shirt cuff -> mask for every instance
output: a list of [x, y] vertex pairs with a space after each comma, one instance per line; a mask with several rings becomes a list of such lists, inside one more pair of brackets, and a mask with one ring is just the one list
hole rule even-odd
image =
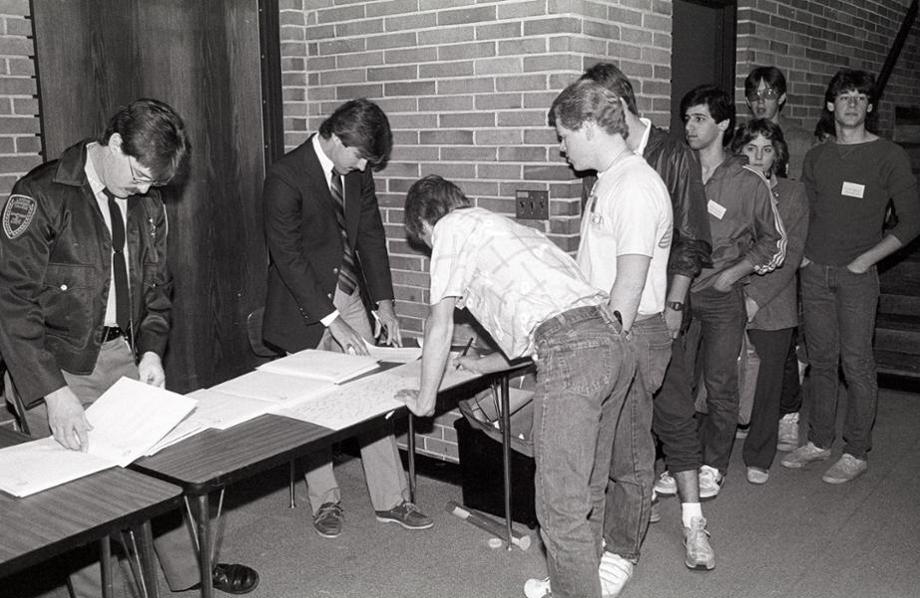
[[328, 328], [331, 324], [339, 315], [339, 311], [336, 309], [331, 313], [320, 320], [323, 325]]

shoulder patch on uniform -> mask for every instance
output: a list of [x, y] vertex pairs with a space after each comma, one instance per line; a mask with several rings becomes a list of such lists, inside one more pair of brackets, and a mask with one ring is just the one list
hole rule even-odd
[[10, 240], [15, 239], [26, 231], [32, 222], [36, 209], [36, 203], [33, 198], [25, 195], [18, 194], [14, 194], [9, 197], [3, 210], [2, 217], [2, 223], [3, 231]]

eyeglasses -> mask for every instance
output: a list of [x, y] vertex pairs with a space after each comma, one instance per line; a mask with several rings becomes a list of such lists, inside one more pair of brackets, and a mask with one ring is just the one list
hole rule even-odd
[[840, 103], [860, 105], [863, 104], [868, 104], [869, 100], [865, 94], [841, 94], [836, 97], [835, 100]]
[[753, 91], [747, 95], [747, 99], [752, 103], [753, 103], [759, 100], [777, 100], [781, 94], [771, 87], [768, 87]]
[[138, 173], [138, 172], [133, 163], [137, 160], [130, 155], [126, 155], [131, 173], [133, 183], [138, 185], [159, 186], [165, 185], [168, 181], [166, 180], [159, 180], [153, 179], [148, 176]]

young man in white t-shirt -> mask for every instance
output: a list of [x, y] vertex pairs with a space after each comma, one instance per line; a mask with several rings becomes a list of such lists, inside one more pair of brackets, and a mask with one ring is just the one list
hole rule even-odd
[[667, 265], [673, 230], [671, 201], [667, 188], [653, 168], [626, 143], [629, 130], [625, 121], [623, 103], [617, 94], [593, 80], [581, 80], [567, 87], [554, 101], [550, 114], [566, 158], [576, 171], [595, 170], [598, 176], [584, 210], [577, 261], [591, 284], [610, 294], [610, 307], [620, 313], [638, 357], [638, 375], [617, 422], [607, 498], [616, 508], [606, 509], [605, 532], [606, 547], [599, 568], [604, 597], [616, 596], [627, 582], [638, 559], [651, 508], [655, 450], [651, 432], [653, 391], [659, 387], [670, 358], [671, 333], [663, 317], [667, 288]]

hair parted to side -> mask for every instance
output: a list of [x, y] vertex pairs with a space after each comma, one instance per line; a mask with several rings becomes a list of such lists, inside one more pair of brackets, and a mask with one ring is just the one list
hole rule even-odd
[[631, 113], [637, 116], [639, 115], [634, 92], [631, 82], [625, 74], [614, 64], [602, 62], [594, 65], [586, 70], [580, 79], [587, 79], [592, 80], [602, 85], [626, 101], [627, 108]]
[[681, 119], [686, 120], [686, 113], [689, 108], [699, 105], [706, 105], [714, 121], [718, 123], [728, 120], [728, 125], [721, 140], [724, 147], [728, 146], [734, 132], [736, 114], [734, 102], [731, 96], [724, 90], [717, 86], [709, 84], [703, 84], [692, 89], [683, 96], [680, 106]]
[[414, 183], [407, 192], [404, 211], [405, 226], [408, 239], [415, 243], [423, 243], [422, 238], [423, 224], [426, 223], [433, 227], [440, 219], [455, 209], [469, 207], [473, 205], [457, 185], [437, 175], [427, 175]]
[[378, 105], [364, 98], [358, 98], [344, 103], [322, 122], [319, 128], [319, 134], [325, 139], [329, 139], [334, 133], [346, 147], [355, 147], [363, 158], [370, 164], [373, 170], [378, 171], [384, 168], [390, 157], [393, 143], [392, 134], [387, 116]]
[[103, 135], [96, 140], [106, 146], [113, 134], [118, 133], [122, 139], [122, 151], [127, 155], [135, 158], [140, 164], [149, 169], [156, 180], [165, 182], [175, 177], [185, 166], [191, 151], [191, 144], [182, 119], [171, 106], [161, 101], [142, 97], [119, 109], [111, 118]]
[[548, 115], [550, 126], [560, 125], [570, 130], [579, 130], [587, 121], [592, 121], [601, 129], [611, 135], [620, 134], [624, 140], [628, 137], [628, 128], [625, 122], [623, 107], [618, 95], [603, 85], [591, 79], [580, 79], [564, 89], [554, 100]]
[[744, 147], [751, 141], [761, 136], [770, 141], [774, 149], [775, 157], [771, 169], [771, 173], [784, 178], [787, 176], [786, 172], [789, 155], [787, 146], [780, 126], [768, 119], [754, 119], [739, 125], [734, 134], [732, 144], [732, 151], [737, 154], [741, 154]]

